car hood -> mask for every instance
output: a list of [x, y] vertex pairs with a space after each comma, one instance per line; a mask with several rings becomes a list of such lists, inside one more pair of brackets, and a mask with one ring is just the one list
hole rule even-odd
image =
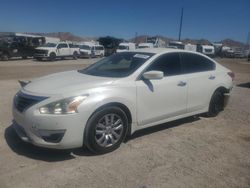
[[76, 71], [70, 71], [57, 73], [46, 76], [36, 79], [32, 81], [23, 88], [23, 90], [32, 93], [40, 95], [61, 95], [89, 89], [94, 88], [106, 86], [112, 84], [115, 80], [115, 78], [101, 77], [88, 75], [80, 73], [79, 72], [75, 70]]

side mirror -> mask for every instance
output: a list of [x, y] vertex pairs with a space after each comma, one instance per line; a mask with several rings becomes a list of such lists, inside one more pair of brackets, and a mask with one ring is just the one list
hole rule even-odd
[[162, 79], [164, 77], [164, 73], [161, 71], [149, 71], [144, 73], [143, 74], [143, 78], [146, 79], [151, 80]]
[[61, 48], [58, 44], [57, 49], [61, 49]]

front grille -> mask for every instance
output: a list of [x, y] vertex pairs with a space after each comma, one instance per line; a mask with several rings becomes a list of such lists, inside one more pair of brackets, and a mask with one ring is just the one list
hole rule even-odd
[[14, 104], [16, 108], [19, 112], [23, 112], [24, 111], [35, 104], [36, 104], [47, 98], [48, 97], [34, 96], [28, 95], [21, 92], [19, 92], [15, 95], [14, 100]]
[[37, 54], [47, 54], [48, 52], [49, 51], [45, 50], [36, 49], [35, 52]]

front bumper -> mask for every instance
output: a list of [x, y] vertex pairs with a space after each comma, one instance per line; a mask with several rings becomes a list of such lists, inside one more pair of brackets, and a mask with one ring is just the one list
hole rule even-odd
[[49, 57], [48, 54], [41, 54], [35, 53], [34, 56], [34, 58], [48, 58]]
[[92, 55], [87, 52], [80, 52], [79, 56], [82, 57], [90, 57]]
[[87, 120], [88, 119], [78, 113], [74, 114], [62, 115], [49, 115], [41, 114], [38, 110], [38, 103], [24, 111], [25, 112], [20, 112], [16, 109], [14, 105], [12, 111], [14, 120], [12, 125], [18, 135], [23, 141], [31, 143], [37, 146], [48, 148], [61, 149], [67, 149], [81, 147], [83, 144], [83, 138], [84, 130]]

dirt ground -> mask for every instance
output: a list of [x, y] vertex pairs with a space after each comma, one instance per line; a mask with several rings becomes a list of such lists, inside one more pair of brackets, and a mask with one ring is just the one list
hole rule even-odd
[[225, 110], [219, 116], [214, 118], [192, 117], [161, 125], [137, 133], [117, 150], [108, 154], [98, 156], [92, 155], [87, 149], [75, 149], [71, 151], [62, 151], [42, 149], [22, 142], [16, 135], [11, 127], [12, 117], [11, 112], [12, 98], [19, 88], [18, 79], [29, 79], [55, 72], [82, 68], [95, 60], [81, 59], [79, 60], [68, 60], [52, 62], [38, 62], [34, 60], [14, 60], [7, 62], [0, 62], [0, 188], [8, 188], [19, 187], [23, 188], [34, 187], [89, 187], [93, 188], [106, 187], [148, 188], [198, 187], [226, 187], [250, 187], [250, 89], [236, 86], [241, 83], [250, 82], [250, 63], [243, 60], [227, 59], [217, 59], [224, 65], [234, 71], [236, 75], [235, 86], [232, 92], [230, 103]]

